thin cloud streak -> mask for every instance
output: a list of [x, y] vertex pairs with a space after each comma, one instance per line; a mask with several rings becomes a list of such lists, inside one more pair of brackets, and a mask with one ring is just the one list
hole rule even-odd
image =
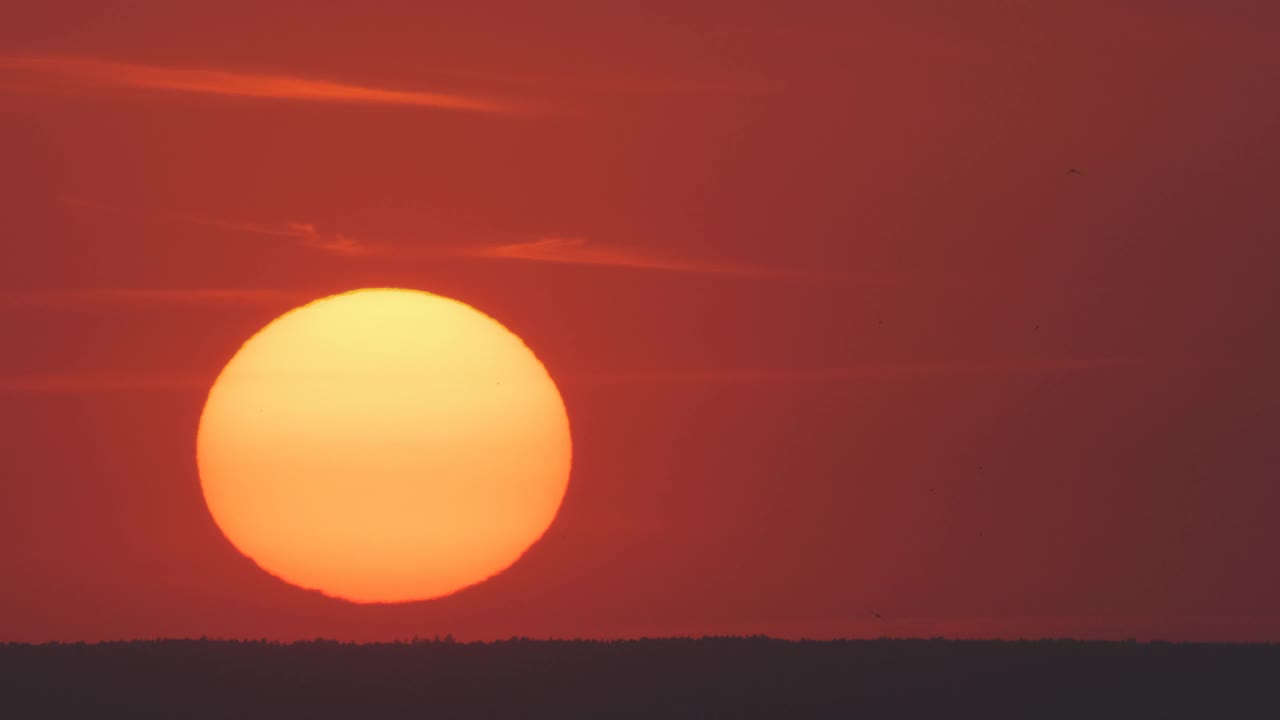
[[154, 391], [186, 391], [207, 389], [214, 378], [192, 375], [142, 374], [65, 373], [57, 374], [0, 376], [0, 393], [13, 394], [82, 394], [112, 392]]
[[159, 220], [208, 227], [231, 232], [292, 240], [300, 246], [330, 254], [350, 257], [375, 255], [384, 252], [385, 248], [358, 239], [346, 234], [323, 232], [314, 223], [293, 221], [273, 224], [212, 218], [202, 216], [165, 213], [147, 214], [119, 208], [105, 203], [61, 196], [58, 201], [69, 206], [100, 212], [147, 220]]
[[68, 289], [32, 290], [0, 293], [0, 310], [21, 310], [37, 307], [49, 307], [95, 305], [136, 305], [143, 304], [214, 305], [242, 306], [247, 305], [277, 305], [304, 302], [314, 295], [300, 292], [270, 289], [166, 288], [81, 288]]
[[147, 215], [118, 208], [105, 203], [65, 197], [58, 199], [65, 204], [89, 210], [145, 219], [149, 218], [214, 228], [230, 232], [292, 240], [303, 247], [338, 256], [410, 260], [446, 259], [497, 260], [619, 268], [639, 270], [782, 279], [823, 279], [881, 283], [893, 282], [893, 277], [856, 277], [843, 274], [753, 266], [661, 256], [639, 248], [615, 244], [594, 243], [582, 237], [549, 235], [511, 243], [425, 247], [371, 242], [342, 233], [323, 232], [313, 223], [293, 221], [273, 224], [190, 215], [170, 214]]
[[346, 256], [360, 256], [377, 254], [379, 249], [373, 245], [341, 233], [321, 233], [315, 224], [302, 222], [291, 221], [275, 225], [221, 220], [189, 216], [172, 216], [176, 221], [237, 232], [290, 239], [302, 246], [330, 254]]
[[191, 93], [231, 97], [353, 104], [419, 107], [490, 113], [510, 113], [518, 111], [513, 105], [466, 95], [390, 89], [318, 80], [295, 76], [162, 66], [86, 58], [54, 56], [0, 56], [0, 68], [98, 87], [105, 87]]
[[592, 386], [601, 385], [666, 384], [771, 384], [851, 382], [873, 380], [895, 380], [922, 377], [970, 375], [1005, 375], [1062, 372], [1080, 372], [1130, 368], [1142, 365], [1141, 361], [1128, 358], [1033, 359], [966, 363], [932, 363], [872, 364], [822, 369], [711, 369], [631, 371], [567, 374], [564, 380], [567, 384]]
[[754, 276], [787, 276], [795, 273], [773, 269], [663, 257], [651, 254], [639, 249], [616, 245], [593, 245], [586, 238], [552, 235], [525, 241], [463, 250], [464, 256], [491, 259], [520, 260], [536, 262], [602, 266], [663, 271]]
[[[150, 217], [239, 233], [292, 240], [303, 247], [338, 256], [419, 260], [453, 258], [479, 260], [507, 260], [658, 271], [768, 278], [819, 278], [821, 273], [779, 269], [665, 257], [637, 248], [613, 244], [598, 244], [581, 237], [548, 235], [517, 242], [478, 246], [470, 245], [418, 248], [402, 245], [369, 242], [343, 233], [322, 232], [314, 223], [292, 221], [274, 224], [177, 214], [157, 214]], [[144, 214], [115, 207], [105, 203], [65, 197], [58, 199], [65, 204], [89, 210], [146, 219]]]
[[[1136, 359], [1102, 358], [1049, 360], [1035, 359], [965, 364], [885, 364], [826, 369], [775, 370], [719, 369], [676, 371], [666, 370], [567, 374], [558, 380], [569, 386], [673, 385], [830, 383], [887, 380], [906, 380], [925, 377], [967, 375], [1006, 375], [1063, 372], [1081, 372], [1115, 370], [1137, 367], [1145, 364]], [[194, 375], [124, 373], [120, 374], [86, 373], [0, 376], [0, 393], [65, 394], [135, 391], [194, 390], [206, 388], [213, 378]]]

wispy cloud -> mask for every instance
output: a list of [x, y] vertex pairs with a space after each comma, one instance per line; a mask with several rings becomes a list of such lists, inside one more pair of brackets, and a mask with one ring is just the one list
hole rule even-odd
[[237, 232], [290, 239], [305, 247], [331, 254], [349, 256], [374, 255], [380, 250], [376, 246], [342, 233], [321, 232], [314, 223], [290, 221], [272, 225], [259, 223], [222, 220], [189, 216], [173, 216], [172, 220]]
[[590, 243], [586, 238], [551, 235], [520, 242], [493, 245], [463, 250], [461, 254], [471, 257], [582, 265], [590, 265], [679, 272], [707, 273], [752, 276], [778, 276], [793, 274], [775, 269], [662, 256], [639, 248], [616, 245]]
[[0, 310], [19, 310], [37, 307], [104, 305], [173, 304], [187, 305], [280, 305], [304, 301], [313, 297], [314, 293], [270, 289], [150, 288], [82, 288], [78, 289], [55, 289], [0, 292]]
[[270, 223], [214, 218], [197, 215], [170, 213], [146, 213], [124, 209], [102, 202], [66, 197], [61, 197], [60, 201], [69, 206], [145, 220], [157, 220], [203, 226], [233, 232], [290, 240], [301, 246], [330, 254], [345, 256], [364, 256], [378, 254], [386, 249], [375, 244], [363, 241], [345, 233], [321, 231], [315, 223], [294, 221]]
[[271, 223], [172, 213], [147, 214], [123, 209], [101, 202], [65, 197], [59, 199], [65, 204], [84, 209], [144, 219], [156, 219], [210, 227], [231, 232], [291, 240], [303, 247], [330, 254], [351, 257], [373, 257], [421, 260], [449, 258], [526, 261], [531, 262], [624, 268], [643, 270], [756, 277], [789, 278], [817, 278], [821, 273], [676, 257], [626, 245], [592, 242], [577, 236], [545, 235], [517, 242], [482, 245], [452, 245], [429, 247], [373, 242], [344, 233], [322, 231], [315, 223], [295, 221]]
[[545, 235], [515, 242], [483, 245], [460, 245], [418, 246], [370, 241], [344, 233], [323, 231], [315, 223], [296, 221], [270, 223], [174, 213], [147, 213], [123, 209], [101, 202], [64, 197], [59, 200], [70, 206], [142, 219], [192, 224], [231, 232], [290, 240], [303, 247], [329, 254], [351, 257], [392, 258], [403, 260], [425, 260], [455, 258], [479, 260], [497, 260], [621, 268], [641, 270], [783, 279], [830, 279], [865, 282], [888, 282], [888, 277], [869, 277], [855, 278], [847, 274], [769, 267], [673, 256], [633, 246], [593, 242], [579, 236]]
[[214, 378], [192, 375], [153, 374], [62, 373], [58, 374], [43, 374], [0, 376], [0, 393], [19, 394], [81, 394], [111, 392], [198, 390], [207, 388]]
[[[1121, 358], [1093, 359], [1031, 359], [976, 363], [938, 364], [917, 363], [897, 364], [873, 364], [826, 369], [713, 369], [695, 370], [609, 371], [597, 373], [570, 373], [559, 379], [564, 385], [593, 386], [626, 385], [684, 385], [830, 383], [900, 380], [938, 376], [999, 375], [1120, 370], [1145, 365], [1141, 360]], [[73, 373], [0, 376], [0, 393], [76, 394], [131, 391], [193, 390], [206, 388], [213, 378], [194, 374], [78, 372]]]
[[825, 383], [907, 379], [922, 377], [978, 375], [1008, 375], [1062, 372], [1080, 372], [1130, 368], [1142, 365], [1140, 360], [1129, 358], [1029, 358], [994, 361], [959, 363], [887, 363], [858, 365], [830, 368], [796, 369], [714, 369], [614, 371], [568, 374], [565, 383], [579, 385], [686, 384], [770, 384]]
[[465, 111], [497, 113], [518, 111], [512, 104], [467, 95], [392, 89], [307, 78], [299, 76], [166, 66], [76, 57], [50, 56], [1, 56], [0, 68], [93, 88], [120, 88], [155, 91], [181, 92], [233, 97], [336, 103], [420, 107]]

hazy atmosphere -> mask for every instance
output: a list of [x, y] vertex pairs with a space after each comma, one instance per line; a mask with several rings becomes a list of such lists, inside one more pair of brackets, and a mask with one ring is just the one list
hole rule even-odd
[[[1280, 641], [1280, 532], [1279, 284], [1280, 4], [1265, 1], [865, 2], [435, 3], [226, 2], [61, 2], [16, 4], [0, 23], [0, 334], [0, 588], [0, 642], [171, 637], [385, 640], [449, 634], [461, 639], [766, 634], [783, 638], [944, 637]], [[554, 381], [543, 397], [496, 400], [485, 426], [558, 444], [529, 462], [493, 444], [494, 482], [536, 466], [549, 480], [516, 551], [494, 551], [496, 576], [433, 600], [362, 605], [287, 583], [216, 517], [196, 436], [214, 382], [249, 338], [290, 309], [358, 288], [405, 288], [456, 299], [501, 323], [537, 358], [500, 376]]]

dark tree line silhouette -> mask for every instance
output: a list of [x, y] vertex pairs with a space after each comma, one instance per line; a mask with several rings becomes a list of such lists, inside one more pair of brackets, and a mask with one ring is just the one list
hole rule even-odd
[[286, 644], [263, 641], [167, 640], [88, 644], [0, 645], [0, 717], [344, 718], [528, 718], [979, 717], [1056, 718], [1255, 717], [1280, 718], [1280, 645], [1181, 644], [1124, 642], [891, 640], [795, 642], [764, 638], [643, 639], [620, 641], [548, 641], [519, 638], [491, 643], [461, 643], [450, 637], [397, 643], [355, 644], [324, 640]]

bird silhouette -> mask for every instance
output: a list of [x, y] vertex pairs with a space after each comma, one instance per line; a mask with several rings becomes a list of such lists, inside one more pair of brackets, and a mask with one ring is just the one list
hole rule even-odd
[[884, 619], [881, 614], [871, 609], [871, 614], [877, 619], [888, 625], [887, 620]]
[[1075, 168], [1070, 168], [1066, 171], [1065, 175], [1083, 175], [1083, 173]]

